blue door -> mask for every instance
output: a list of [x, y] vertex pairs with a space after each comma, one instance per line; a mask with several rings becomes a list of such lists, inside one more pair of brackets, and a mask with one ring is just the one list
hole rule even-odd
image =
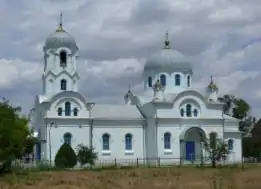
[[191, 160], [189, 161], [195, 160], [195, 142], [193, 141], [187, 141], [186, 144], [186, 160]]
[[36, 158], [38, 161], [41, 160], [41, 145], [39, 142], [36, 146]]

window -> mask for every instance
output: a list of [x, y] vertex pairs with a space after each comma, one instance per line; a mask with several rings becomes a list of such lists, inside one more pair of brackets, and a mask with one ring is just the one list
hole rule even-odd
[[62, 79], [60, 83], [60, 86], [61, 90], [66, 90], [67, 86], [67, 83], [65, 79]]
[[153, 77], [149, 76], [148, 81], [148, 86], [151, 87], [152, 87], [152, 78]]
[[163, 73], [161, 76], [160, 74], [160, 83], [164, 86], [166, 86], [166, 77]]
[[168, 132], [164, 134], [164, 149], [171, 149], [171, 134]]
[[229, 151], [233, 150], [233, 145], [234, 141], [231, 139], [229, 139], [228, 142], [228, 150], [231, 150]]
[[180, 111], [181, 118], [182, 117], [184, 117], [184, 111], [183, 107]]
[[175, 76], [175, 84], [176, 86], [180, 86], [181, 82], [180, 79], [180, 75], [178, 74], [176, 75]]
[[189, 76], [187, 76], [187, 86], [190, 87], [191, 85], [191, 77]]
[[198, 115], [198, 110], [196, 109], [194, 109], [193, 112], [194, 117], [197, 117]]
[[72, 137], [71, 133], [65, 133], [64, 136], [64, 143], [71, 145], [71, 141]]
[[192, 113], [191, 110], [191, 106], [192, 105], [188, 104], [186, 106], [186, 115], [187, 117], [191, 117], [192, 116], [191, 113]]
[[70, 102], [66, 102], [65, 105], [65, 116], [70, 116], [71, 114], [71, 103]]
[[76, 108], [73, 109], [73, 114], [74, 116], [78, 116], [78, 109]]
[[110, 150], [110, 143], [109, 145], [110, 136], [108, 134], [104, 134], [102, 137], [102, 146], [103, 144], [102, 149], [105, 150]]
[[67, 65], [67, 53], [65, 51], [61, 51], [60, 54], [60, 66], [62, 67], [66, 67]]
[[58, 116], [62, 116], [62, 108], [60, 106], [58, 109]]
[[125, 139], [125, 150], [132, 150], [132, 135], [130, 134], [126, 134]]

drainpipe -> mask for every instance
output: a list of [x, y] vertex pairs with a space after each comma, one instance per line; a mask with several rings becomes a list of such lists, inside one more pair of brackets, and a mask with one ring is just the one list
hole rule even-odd
[[[90, 149], [93, 149], [93, 127], [94, 119], [90, 117], [92, 117], [92, 116], [91, 112], [92, 114], [92, 109], [95, 105], [95, 103], [90, 103], [88, 104], [89, 106], [87, 107], [89, 111], [90, 125], [89, 133], [90, 141], [89, 140], [90, 145]], [[92, 169], [92, 164], [90, 168]]]

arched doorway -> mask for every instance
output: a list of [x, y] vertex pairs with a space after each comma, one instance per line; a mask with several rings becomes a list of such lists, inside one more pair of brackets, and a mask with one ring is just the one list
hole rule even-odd
[[192, 161], [201, 159], [203, 156], [203, 139], [206, 138], [206, 134], [205, 133], [201, 128], [197, 127], [192, 127], [182, 133], [180, 137], [180, 153], [182, 157], [182, 159], [184, 159], [188, 161]]

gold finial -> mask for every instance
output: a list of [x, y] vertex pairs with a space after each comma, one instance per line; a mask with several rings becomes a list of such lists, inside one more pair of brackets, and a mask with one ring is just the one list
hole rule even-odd
[[170, 49], [170, 42], [168, 38], [168, 31], [166, 31], [165, 38], [165, 43], [164, 41], [165, 45], [164, 49]]
[[62, 24], [62, 15], [63, 17], [62, 11], [60, 15], [60, 20], [58, 30], [57, 28], [56, 32], [63, 32], [64, 30]]
[[211, 73], [211, 77], [210, 84], [208, 86], [209, 89], [215, 89], [213, 90], [218, 89], [216, 85], [213, 80], [213, 76]]

